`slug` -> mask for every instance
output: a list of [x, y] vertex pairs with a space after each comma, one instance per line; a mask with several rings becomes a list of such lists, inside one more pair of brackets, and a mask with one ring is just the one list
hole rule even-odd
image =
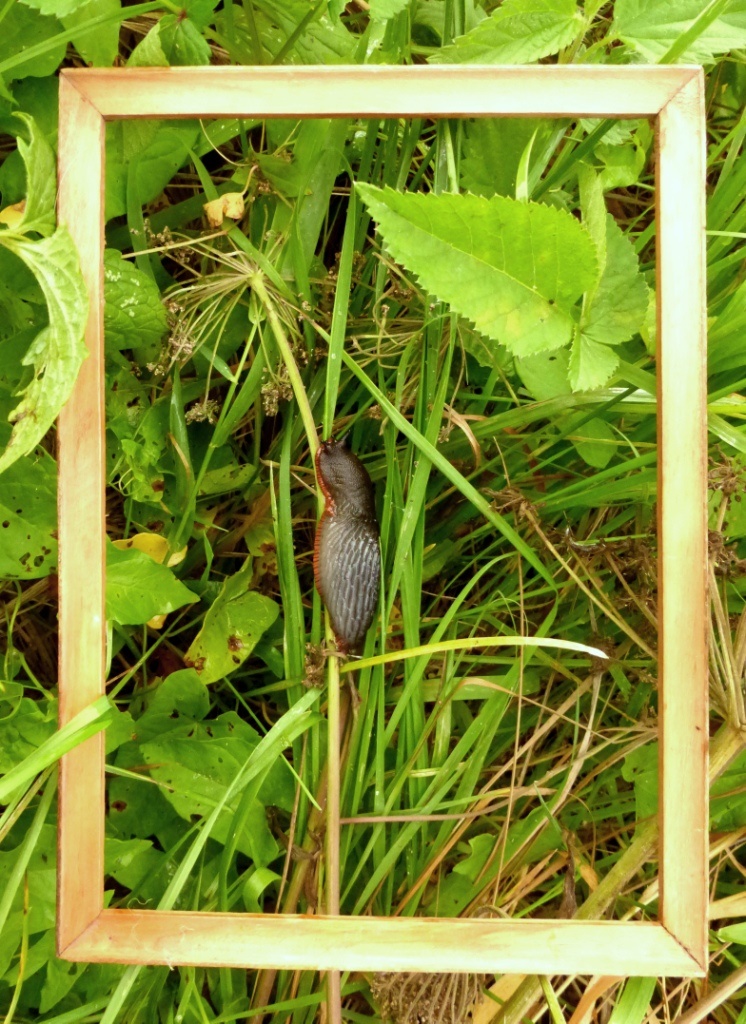
[[344, 440], [336, 441], [331, 439], [321, 443], [316, 456], [317, 477], [325, 499], [325, 508], [317, 528], [314, 550], [314, 570], [316, 586], [327, 608], [339, 650], [343, 653], [353, 653], [359, 651], [373, 619], [379, 594], [381, 568], [379, 546], [379, 529], [375, 512], [373, 484], [368, 473], [356, 455], [350, 451]]

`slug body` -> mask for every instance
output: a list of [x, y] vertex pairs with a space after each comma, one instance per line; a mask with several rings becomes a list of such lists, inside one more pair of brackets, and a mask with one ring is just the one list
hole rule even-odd
[[354, 652], [360, 649], [374, 616], [379, 593], [381, 568], [379, 545], [379, 530], [376, 518], [373, 486], [369, 475], [360, 461], [342, 441], [329, 440], [321, 443], [316, 456], [316, 466], [319, 483], [325, 498], [325, 508], [317, 529], [314, 552], [314, 569], [316, 585], [328, 611], [339, 649], [344, 653]]

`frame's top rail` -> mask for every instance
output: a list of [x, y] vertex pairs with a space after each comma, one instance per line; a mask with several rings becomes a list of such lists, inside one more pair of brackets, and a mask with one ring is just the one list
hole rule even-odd
[[[655, 116], [688, 81], [702, 72], [698, 66], [585, 66], [581, 65], [527, 66], [435, 65], [421, 66], [257, 66], [96, 69], [62, 70], [62, 79], [80, 92], [106, 119], [149, 117], [385, 117], [418, 116], [444, 117], [475, 116], [613, 117], [624, 118]], [[551, 76], [551, 88], [547, 88], [547, 75]]]

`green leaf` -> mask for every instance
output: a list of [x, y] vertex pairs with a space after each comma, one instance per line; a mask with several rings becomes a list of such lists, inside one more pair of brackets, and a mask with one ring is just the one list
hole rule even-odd
[[730, 942], [742, 945], [746, 945], [746, 922], [739, 922], [739, 923], [719, 929], [717, 933], [718, 939], [724, 942]]
[[151, 278], [137, 268], [131, 260], [125, 260], [117, 249], [106, 249], [104, 257], [105, 293], [104, 326], [107, 347], [115, 349], [134, 348], [142, 349], [158, 345], [167, 329], [167, 315], [157, 286]]
[[116, 717], [117, 709], [107, 696], [102, 696], [78, 713], [65, 725], [55, 731], [37, 748], [33, 750], [19, 763], [13, 766], [0, 780], [0, 803], [7, 802], [9, 796], [22, 785], [28, 782], [62, 756], [91, 736], [105, 728]]
[[658, 807], [659, 780], [658, 773], [659, 752], [657, 741], [637, 748], [625, 756], [621, 774], [625, 780], [634, 784], [636, 812], [637, 823], [656, 814]]
[[249, 562], [246, 567], [225, 581], [218, 596], [205, 616], [203, 626], [187, 652], [185, 662], [196, 669], [204, 683], [211, 683], [229, 674], [245, 661], [263, 634], [275, 621], [279, 613], [279, 606], [269, 598], [249, 589], [251, 578], [251, 567]]
[[[617, 0], [614, 6], [613, 32], [628, 45], [650, 62], [656, 62], [663, 58], [682, 35], [690, 30], [699, 16], [703, 14], [704, 0]], [[702, 29], [677, 56], [678, 60], [688, 62], [708, 62], [716, 55], [746, 46], [746, 0], [731, 0], [721, 14], [712, 21], [705, 19]]]
[[370, 18], [372, 22], [384, 23], [409, 8], [410, 0], [370, 0]]
[[55, 229], [56, 167], [55, 158], [51, 147], [31, 116], [25, 113], [16, 113], [15, 117], [24, 122], [29, 134], [29, 143], [20, 135], [17, 140], [18, 150], [25, 166], [26, 174], [26, 204], [22, 219], [13, 229], [17, 234], [32, 231], [48, 237]]
[[55, 570], [57, 558], [56, 462], [45, 452], [41, 451], [36, 459], [30, 458], [12, 465], [0, 477], [0, 579], [26, 579], [43, 578]]
[[405, 194], [358, 183], [357, 189], [378, 224], [388, 250], [407, 269], [416, 274], [426, 291], [449, 303], [454, 311], [472, 321], [480, 332], [502, 343], [516, 355], [527, 355], [567, 345], [573, 334], [572, 305], [597, 277], [597, 266], [592, 242], [584, 229], [569, 213], [550, 207], [497, 196], [487, 199], [471, 195], [433, 195]]
[[51, 426], [61, 407], [69, 397], [79, 369], [87, 353], [83, 335], [88, 311], [88, 299], [79, 265], [77, 251], [66, 227], [59, 227], [50, 237], [34, 241], [8, 233], [0, 235], [0, 242], [17, 255], [33, 272], [44, 294], [48, 310], [49, 324], [38, 334], [22, 362], [34, 368], [34, 378], [24, 390], [22, 399], [9, 418], [14, 425], [10, 440], [0, 459], [0, 472], [34, 448]]
[[107, 178], [106, 183], [106, 219], [125, 214], [127, 182], [131, 164], [135, 164], [136, 190], [139, 201], [145, 205], [158, 197], [165, 186], [188, 159], [190, 147], [194, 144], [199, 132], [199, 125], [194, 121], [168, 122], [151, 119], [139, 121], [121, 121], [107, 125], [106, 149]]
[[57, 701], [39, 701], [26, 697], [21, 697], [17, 704], [14, 700], [11, 707], [5, 704], [8, 683], [0, 683], [0, 696], [3, 700], [2, 715], [0, 719], [0, 775], [4, 776], [28, 757], [55, 733], [57, 719]]
[[[566, 350], [540, 354], [514, 361], [517, 371], [527, 389], [536, 400], [541, 402], [572, 393], [569, 379], [570, 353]], [[583, 460], [595, 468], [603, 468], [610, 462], [615, 450], [615, 436], [609, 425], [603, 420], [597, 417], [583, 423], [584, 414], [558, 414], [555, 419], [556, 425], [564, 432]]]
[[[12, 59], [14, 67], [6, 73], [5, 82], [22, 79], [29, 76], [42, 77], [52, 74], [58, 67], [65, 55], [67, 45], [64, 39], [58, 42], [55, 37], [61, 34], [61, 25], [55, 18], [42, 16], [38, 11], [30, 9], [20, 3], [14, 3], [4, 17], [0, 34], [0, 65]], [[26, 50], [46, 43], [44, 53], [18, 63], [15, 60]]]
[[198, 599], [174, 574], [169, 568], [156, 562], [148, 555], [135, 549], [120, 550], [107, 542], [106, 587], [106, 613], [107, 619], [123, 624], [133, 625], [145, 623], [155, 616], [169, 613], [187, 604], [195, 603]]
[[90, 0], [19, 0], [26, 6], [37, 10], [43, 15], [62, 18], [72, 13], [87, 4]]
[[536, 119], [522, 118], [480, 118], [468, 123], [464, 145], [464, 155], [460, 164], [461, 184], [464, 189], [475, 194], [487, 197], [497, 194], [515, 197], [518, 169], [522, 156], [537, 131], [544, 137], [547, 123]]
[[605, 225], [606, 232], [604, 253], [605, 263], [601, 279], [581, 322], [581, 328], [586, 339], [606, 345], [617, 345], [629, 340], [643, 325], [648, 306], [648, 288], [640, 271], [638, 258], [633, 245], [610, 214], [606, 214]]
[[208, 65], [211, 59], [211, 48], [191, 18], [172, 14], [168, 14], [163, 16], [155, 27], [158, 33], [158, 39], [161, 49], [169, 64], [173, 66]]
[[619, 365], [619, 356], [612, 348], [594, 341], [582, 334], [578, 334], [573, 341], [570, 358], [569, 369], [569, 379], [573, 391], [586, 391], [599, 387], [606, 383]]
[[[169, 787], [163, 794], [181, 817], [190, 822], [196, 817], [207, 817], [232, 784], [241, 767], [259, 743], [260, 735], [233, 712], [227, 712], [217, 718], [203, 723], [186, 723], [164, 736], [141, 744], [143, 758], [150, 767], [150, 775]], [[288, 811], [292, 809], [294, 793], [293, 779], [282, 759], [278, 757], [259, 791], [259, 797], [253, 802], [247, 823], [238, 838], [238, 849], [260, 865], [268, 864], [277, 857], [278, 847], [267, 826], [265, 804], [272, 804]], [[212, 837], [223, 844], [230, 836], [240, 797], [236, 796], [219, 816], [211, 832]]]
[[626, 981], [621, 995], [617, 1000], [608, 1024], [642, 1024], [648, 1013], [649, 1005], [655, 991], [656, 979], [646, 977], [642, 978], [631, 978]]
[[450, 45], [444, 47], [429, 59], [431, 63], [521, 64], [533, 62], [550, 55], [569, 45], [585, 29], [584, 19], [574, 0], [506, 0], [486, 19]]
[[[120, 26], [118, 21], [113, 20], [107, 24], [99, 26], [96, 31], [81, 31], [80, 36], [73, 36], [72, 43], [85, 61], [95, 67], [105, 67], [113, 65], [118, 55]], [[61, 19], [66, 30], [83, 29], [92, 18], [108, 14], [115, 15], [121, 8], [121, 0], [84, 0], [84, 4], [76, 6], [75, 10]]]

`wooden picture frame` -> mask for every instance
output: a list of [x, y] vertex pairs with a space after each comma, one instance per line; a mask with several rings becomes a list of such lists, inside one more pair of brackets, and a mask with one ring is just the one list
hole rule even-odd
[[104, 908], [103, 869], [105, 811], [103, 734], [88, 740], [61, 759], [57, 955], [74, 961], [332, 970], [703, 976], [707, 966], [708, 746], [707, 691], [705, 262], [704, 258], [705, 134], [703, 69], [693, 66], [573, 66], [527, 67], [422, 66], [153, 68], [64, 70], [60, 77], [59, 214], [77, 243], [90, 296], [87, 342], [90, 353], [59, 421], [60, 669], [60, 725], [103, 694], [105, 686], [104, 541], [105, 515], [103, 331], [104, 141], [106, 120], [151, 117], [444, 117], [513, 116], [653, 118], [657, 133], [659, 535], [660, 773], [660, 922], [397, 918], [185, 912]]

